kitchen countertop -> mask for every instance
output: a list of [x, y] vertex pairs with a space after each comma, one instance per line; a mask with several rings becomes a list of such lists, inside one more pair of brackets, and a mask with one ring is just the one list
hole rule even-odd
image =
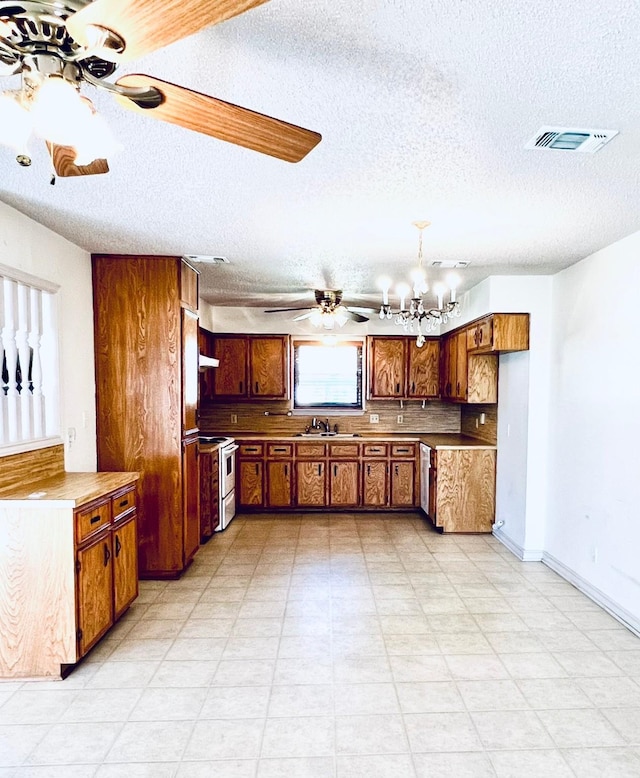
[[393, 442], [420, 442], [436, 449], [469, 449], [473, 448], [488, 449], [497, 449], [496, 445], [481, 440], [468, 435], [457, 433], [389, 433], [385, 434], [371, 433], [363, 433], [353, 437], [340, 435], [336, 436], [309, 436], [262, 433], [237, 432], [228, 434], [237, 440], [266, 441], [272, 440], [298, 442]]
[[60, 507], [77, 507], [100, 497], [109, 492], [116, 491], [139, 479], [139, 472], [101, 472], [95, 473], [73, 472], [66, 472], [31, 484], [25, 487], [17, 486], [0, 493], [0, 501], [4, 502], [9, 501], [41, 505], [49, 505], [53, 503]]

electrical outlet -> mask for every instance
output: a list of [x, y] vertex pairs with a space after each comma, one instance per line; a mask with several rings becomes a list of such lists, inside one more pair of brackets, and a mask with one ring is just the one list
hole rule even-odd
[[238, 419], [237, 414], [233, 413], [230, 418], [231, 418], [231, 424], [236, 424], [238, 423]]
[[379, 423], [379, 414], [370, 414], [370, 423], [375, 424]]
[[397, 417], [397, 423], [399, 424], [403, 424], [403, 415], [401, 414], [400, 413]]

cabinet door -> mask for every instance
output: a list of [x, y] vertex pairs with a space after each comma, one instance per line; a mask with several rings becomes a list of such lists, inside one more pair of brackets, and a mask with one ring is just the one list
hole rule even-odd
[[363, 460], [363, 476], [362, 505], [367, 507], [380, 506], [384, 506], [388, 504], [388, 463], [384, 460], [377, 460]]
[[324, 461], [298, 461], [296, 464], [296, 488], [297, 490], [296, 501], [297, 506], [312, 506], [321, 507], [326, 505], [326, 467]]
[[369, 397], [374, 398], [392, 398], [405, 396], [406, 366], [406, 350], [407, 338], [374, 337], [369, 337]]
[[407, 507], [414, 506], [415, 502], [415, 464], [413, 460], [398, 460], [391, 462], [391, 499], [390, 503], [392, 507]]
[[183, 443], [182, 466], [183, 514], [184, 527], [183, 536], [183, 559], [184, 565], [190, 560], [199, 548], [200, 534], [199, 502], [199, 476], [198, 445], [197, 438]]
[[249, 395], [254, 398], [273, 399], [288, 399], [288, 336], [279, 336], [277, 337], [250, 337], [249, 342], [251, 376], [249, 386]]
[[113, 600], [113, 573], [111, 532], [107, 532], [88, 546], [77, 551], [77, 589], [79, 642], [79, 655], [83, 656], [100, 638], [107, 631], [114, 621]]
[[456, 386], [454, 394], [456, 399], [462, 401], [466, 401], [467, 397], [467, 340], [466, 331], [463, 330], [455, 336], [456, 372]]
[[332, 461], [329, 466], [330, 470], [329, 503], [332, 506], [357, 506], [359, 502], [359, 485], [358, 481], [359, 465], [358, 461]]
[[255, 460], [240, 460], [238, 469], [239, 477], [239, 505], [242, 507], [262, 507], [264, 503], [263, 462]]
[[214, 350], [216, 358], [220, 361], [219, 367], [214, 370], [213, 389], [215, 396], [236, 397], [247, 397], [247, 378], [248, 350], [247, 339], [243, 337], [220, 337], [215, 340]]
[[438, 339], [430, 339], [425, 342], [422, 347], [418, 348], [413, 338], [408, 345], [408, 397], [417, 398], [437, 397], [440, 391], [439, 380], [440, 346]]
[[199, 509], [200, 521], [200, 534], [201, 540], [209, 539], [219, 524], [219, 492], [218, 469], [218, 454], [216, 453], [200, 452], [199, 461], [200, 503]]
[[269, 507], [290, 507], [292, 504], [292, 469], [293, 465], [291, 460], [267, 461], [267, 494], [266, 505]]
[[136, 516], [134, 512], [130, 517], [115, 525], [113, 529], [114, 589], [114, 598], [115, 620], [120, 617], [138, 595], [138, 580]]
[[198, 380], [198, 320], [197, 315], [183, 308], [182, 313], [182, 430], [184, 435], [197, 430]]
[[198, 288], [199, 272], [182, 260], [180, 264], [180, 293], [181, 305], [196, 313], [198, 312]]
[[429, 505], [428, 512], [429, 516], [436, 526], [439, 526], [437, 512], [437, 451], [431, 451], [431, 465], [429, 471]]
[[452, 398], [455, 394], [457, 375], [457, 362], [456, 341], [455, 336], [445, 336], [441, 345], [441, 368], [440, 372], [441, 392], [441, 396], [446, 399]]

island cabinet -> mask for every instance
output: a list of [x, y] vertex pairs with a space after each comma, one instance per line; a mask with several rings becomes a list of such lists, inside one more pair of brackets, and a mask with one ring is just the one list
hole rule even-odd
[[438, 338], [427, 338], [421, 348], [417, 346], [415, 337], [404, 336], [400, 337], [371, 336], [367, 339], [368, 345], [369, 377], [369, 398], [374, 399], [420, 399], [437, 397], [439, 394], [440, 346]]
[[62, 473], [46, 479], [3, 491], [0, 497], [0, 534], [4, 539], [0, 554], [0, 678], [58, 678], [89, 651], [130, 606], [138, 594], [137, 516], [136, 473]]
[[219, 368], [213, 371], [212, 396], [219, 399], [234, 400], [268, 400], [289, 399], [289, 337], [277, 335], [262, 336], [226, 335], [214, 335], [213, 340], [213, 356], [220, 360]]
[[176, 578], [185, 570], [198, 548], [200, 535], [198, 502], [199, 494], [197, 437], [198, 369], [198, 273], [179, 256], [92, 255], [93, 277], [98, 469], [102, 471], [140, 471], [141, 477], [138, 486], [140, 509], [138, 528], [140, 574], [141, 578]]
[[436, 526], [446, 532], [471, 533], [484, 533], [491, 532], [495, 514], [495, 486], [496, 452], [495, 448], [472, 447], [474, 448], [444, 448], [432, 449], [429, 473], [429, 515]]

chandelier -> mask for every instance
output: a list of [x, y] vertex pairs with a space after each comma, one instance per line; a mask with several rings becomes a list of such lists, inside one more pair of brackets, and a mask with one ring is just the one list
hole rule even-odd
[[[411, 287], [405, 283], [396, 284], [395, 292], [399, 298], [399, 309], [394, 311], [389, 301], [389, 293], [392, 283], [391, 279], [387, 277], [379, 278], [379, 285], [382, 291], [382, 302], [379, 313], [380, 319], [394, 320], [396, 324], [402, 326], [405, 332], [416, 333], [416, 345], [421, 348], [425, 341], [425, 335], [435, 329], [438, 325], [446, 323], [450, 318], [460, 317], [460, 309], [456, 294], [458, 279], [454, 274], [447, 277], [447, 284], [437, 282], [432, 289], [436, 299], [434, 306], [422, 299], [429, 290], [423, 265], [423, 230], [431, 224], [427, 221], [412, 222], [419, 231], [418, 254], [418, 264], [411, 274], [413, 296], [410, 298]], [[449, 299], [445, 302], [447, 294]]]

